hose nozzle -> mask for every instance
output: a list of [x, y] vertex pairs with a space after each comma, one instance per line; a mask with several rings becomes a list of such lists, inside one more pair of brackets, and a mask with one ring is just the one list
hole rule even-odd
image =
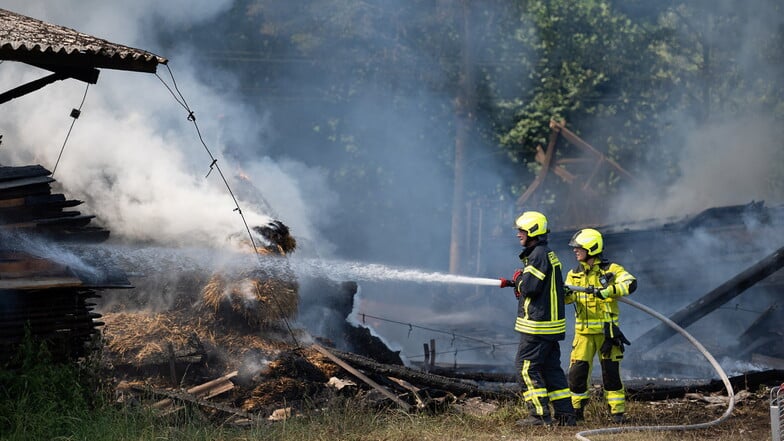
[[510, 287], [514, 287], [515, 286], [513, 281], [504, 278], [500, 278], [500, 288]]

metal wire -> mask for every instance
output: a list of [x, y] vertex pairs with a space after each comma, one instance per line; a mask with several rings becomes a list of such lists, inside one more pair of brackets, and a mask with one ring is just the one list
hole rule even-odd
[[71, 124], [67, 133], [55, 164], [52, 171], [51, 175], [53, 178], [57, 168], [64, 151], [72, 130], [78, 117], [80, 116], [82, 107], [85, 101], [87, 93], [89, 89], [90, 84], [88, 83], [86, 87], [81, 101], [79, 107], [71, 111], [72, 120]]
[[[216, 159], [206, 144], [201, 133], [197, 123], [194, 111], [189, 107], [184, 97], [178, 87], [172, 71], [168, 64], [166, 64], [172, 82], [173, 90], [161, 77], [156, 74], [156, 76], [169, 91], [177, 103], [187, 111], [187, 119], [193, 123], [200, 142], [207, 153], [211, 161], [207, 177], [213, 169], [217, 170], [223, 182], [235, 205], [234, 211], [238, 213], [247, 232], [259, 266], [261, 266], [261, 255], [259, 252], [247, 221], [243, 214], [238, 201]], [[272, 298], [280, 314], [280, 318], [284, 323], [291, 338], [297, 348], [302, 348], [293, 330], [289, 321], [286, 317], [283, 308], [276, 296], [271, 293], [270, 297]], [[257, 294], [261, 295], [258, 286], [256, 286]]]

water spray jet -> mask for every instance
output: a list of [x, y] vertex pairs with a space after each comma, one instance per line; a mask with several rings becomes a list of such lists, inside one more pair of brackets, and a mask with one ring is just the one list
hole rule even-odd
[[502, 281], [497, 278], [476, 277], [435, 272], [428, 272], [415, 269], [397, 268], [379, 264], [372, 264], [357, 262], [307, 259], [303, 260], [292, 258], [291, 262], [294, 269], [298, 274], [311, 273], [316, 272], [332, 279], [360, 281], [396, 281], [422, 283], [433, 283], [490, 286], [499, 287]]

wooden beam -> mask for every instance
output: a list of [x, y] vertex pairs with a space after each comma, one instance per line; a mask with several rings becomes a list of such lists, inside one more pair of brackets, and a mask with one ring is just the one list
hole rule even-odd
[[[684, 328], [692, 324], [773, 273], [784, 267], [784, 246], [737, 275], [690, 304], [668, 317], [675, 323]], [[631, 343], [636, 347], [647, 349], [654, 347], [663, 342], [668, 338], [676, 333], [667, 323], [661, 323], [636, 339]]]
[[57, 81], [66, 79], [68, 76], [60, 73], [54, 73], [47, 76], [27, 83], [0, 94], [0, 104], [7, 102], [11, 100], [25, 95], [40, 89], [47, 85]]
[[98, 69], [91, 67], [65, 66], [53, 64], [37, 63], [28, 63], [30, 64], [43, 69], [71, 78], [91, 84], [96, 84], [99, 76], [100, 71]]
[[615, 161], [604, 154], [583, 140], [565, 127], [565, 125], [552, 119], [549, 126], [563, 135], [565, 139], [574, 145], [592, 154], [599, 160], [610, 164], [614, 169], [627, 178], [636, 182], [636, 178], [635, 178]]
[[361, 380], [375, 389], [394, 402], [400, 407], [406, 411], [411, 411], [411, 406], [403, 401], [398, 397], [356, 369], [352, 367], [325, 348], [315, 343], [312, 346], [319, 352]]
[[[235, 370], [225, 375], [202, 384], [187, 389], [186, 393], [190, 395], [197, 400], [206, 400], [233, 389], [234, 385], [230, 380], [238, 375], [238, 371]], [[173, 401], [170, 397], [157, 402], [152, 405], [153, 408], [159, 409], [167, 407], [173, 403]]]
[[[522, 195], [517, 199], [517, 205], [521, 206], [527, 202], [527, 201], [542, 183], [551, 167], [552, 159], [554, 154], [558, 133], [556, 130], [552, 130], [548, 140], [548, 144], [541, 163], [542, 165], [540, 170], [533, 181]], [[542, 149], [539, 145], [536, 149]]]

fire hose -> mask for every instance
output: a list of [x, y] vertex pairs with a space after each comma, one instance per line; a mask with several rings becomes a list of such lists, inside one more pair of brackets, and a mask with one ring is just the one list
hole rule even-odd
[[[700, 342], [673, 321], [654, 310], [646, 306], [623, 297], [619, 297], [615, 300], [628, 304], [649, 314], [667, 324], [688, 340], [694, 347], [704, 355], [719, 375], [727, 391], [728, 397], [728, 406], [724, 413], [717, 419], [704, 423], [681, 425], [628, 426], [603, 428], [583, 431], [576, 434], [576, 438], [585, 441], [591, 441], [587, 436], [592, 435], [618, 433], [634, 431], [662, 431], [704, 429], [719, 424], [730, 416], [734, 408], [735, 400], [733, 388], [728, 377], [717, 361], [704, 347]], [[595, 288], [566, 285], [565, 288], [575, 291], [593, 293]]]

